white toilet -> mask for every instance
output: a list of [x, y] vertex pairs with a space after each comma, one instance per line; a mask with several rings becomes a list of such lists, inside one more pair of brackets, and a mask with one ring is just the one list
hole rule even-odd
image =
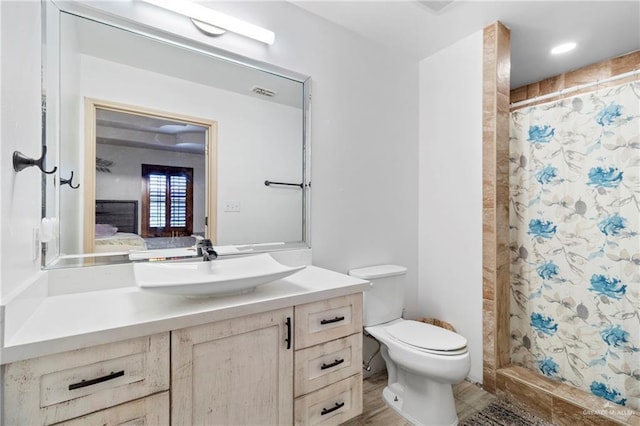
[[458, 421], [453, 394], [452, 385], [461, 381], [466, 377], [470, 369], [470, 359], [465, 338], [453, 332], [426, 323], [402, 319], [404, 296], [404, 277], [406, 273], [406, 267], [391, 265], [380, 265], [349, 271], [350, 275], [370, 281], [372, 286], [364, 294], [364, 330], [381, 343], [381, 353], [386, 364], [388, 375], [388, 383], [383, 392], [384, 401], [399, 414], [414, 425], [457, 425]]

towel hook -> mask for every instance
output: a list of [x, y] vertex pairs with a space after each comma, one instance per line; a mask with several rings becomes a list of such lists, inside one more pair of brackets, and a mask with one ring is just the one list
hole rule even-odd
[[13, 156], [13, 165], [14, 171], [19, 172], [28, 167], [37, 166], [43, 173], [48, 174], [53, 174], [58, 170], [56, 165], [51, 171], [47, 171], [43, 169], [47, 150], [47, 148], [44, 144], [42, 147], [42, 154], [40, 158], [36, 160], [32, 158], [27, 157], [19, 151], [14, 151]]
[[79, 184], [73, 185], [72, 182], [74, 176], [74, 172], [72, 170], [71, 173], [70, 178], [66, 179], [64, 178], [60, 178], [60, 186], [66, 185], [68, 184], [72, 189], [76, 189], [79, 188], [80, 185]]

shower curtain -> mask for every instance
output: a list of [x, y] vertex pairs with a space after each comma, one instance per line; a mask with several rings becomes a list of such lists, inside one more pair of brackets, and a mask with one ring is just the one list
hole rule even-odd
[[627, 407], [640, 410], [640, 81], [630, 83], [512, 112], [510, 124], [510, 172], [511, 332], [511, 362]]

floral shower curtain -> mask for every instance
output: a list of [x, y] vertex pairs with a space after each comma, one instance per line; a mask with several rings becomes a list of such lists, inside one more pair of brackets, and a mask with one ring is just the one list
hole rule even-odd
[[640, 410], [640, 82], [635, 82], [515, 111], [511, 114], [510, 141], [511, 316], [511, 356], [512, 362], [624, 406]]

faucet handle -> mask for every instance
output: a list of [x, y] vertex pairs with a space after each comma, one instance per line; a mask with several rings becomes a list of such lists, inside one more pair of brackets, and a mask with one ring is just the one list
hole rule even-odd
[[218, 254], [213, 247], [214, 246], [205, 246], [207, 247], [203, 247], [203, 260], [208, 261], [214, 260], [218, 258]]
[[198, 256], [202, 256], [204, 251], [209, 251], [206, 249], [211, 248], [213, 248], [212, 240], [201, 237], [203, 238], [197, 239], [196, 243], [197, 253]]
[[197, 245], [203, 247], [212, 247], [213, 245], [212, 241], [211, 240], [206, 238], [203, 238], [197, 241]]
[[197, 252], [199, 256], [203, 256], [203, 260], [206, 261], [215, 260], [218, 256], [217, 252], [216, 252], [210, 239], [204, 239], [199, 241], [197, 245]]

